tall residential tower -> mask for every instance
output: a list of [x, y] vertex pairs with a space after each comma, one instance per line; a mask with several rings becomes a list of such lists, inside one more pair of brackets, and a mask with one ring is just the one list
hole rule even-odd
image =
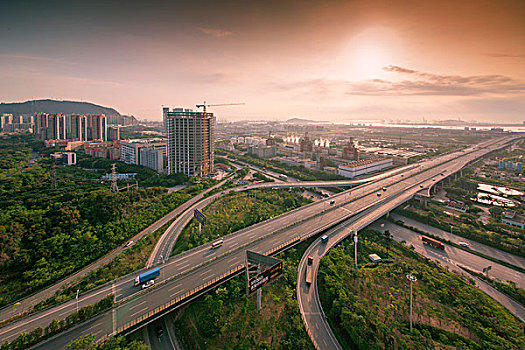
[[167, 153], [167, 160], [168, 174], [183, 173], [188, 176], [207, 176], [213, 172], [214, 160], [214, 130], [215, 118], [213, 113], [195, 112], [191, 109], [175, 108], [171, 111], [164, 109], [162, 110], [166, 120], [166, 126], [168, 138]]

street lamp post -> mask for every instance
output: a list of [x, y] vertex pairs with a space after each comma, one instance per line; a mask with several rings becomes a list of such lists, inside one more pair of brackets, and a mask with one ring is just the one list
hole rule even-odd
[[417, 279], [415, 276], [408, 274], [406, 276], [407, 278], [410, 282], [410, 331], [412, 331], [413, 320], [412, 311], [413, 307], [412, 306], [412, 283], [417, 281]]
[[79, 306], [79, 302], [78, 297], [79, 293], [79, 289], [77, 289], [76, 298], [76, 311], [78, 314]]
[[357, 241], [358, 243], [357, 231], [354, 231], [354, 235], [355, 251], [355, 265], [357, 269], [358, 266], [357, 249]]

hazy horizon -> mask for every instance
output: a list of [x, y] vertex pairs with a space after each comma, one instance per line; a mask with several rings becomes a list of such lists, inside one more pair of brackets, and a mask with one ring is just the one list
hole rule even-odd
[[46, 1], [9, 1], [0, 3], [0, 76], [4, 83], [0, 89], [0, 102], [17, 102], [48, 98], [89, 102], [114, 108], [123, 114], [134, 115], [139, 119], [162, 120], [162, 106], [195, 108], [196, 103], [222, 103], [245, 102], [245, 105], [210, 109], [222, 120], [260, 119], [285, 120], [293, 117], [334, 122], [350, 122], [354, 120], [410, 120], [418, 122], [451, 119], [484, 122], [521, 123], [525, 117], [525, 3], [518, 0], [494, 1], [374, 1], [359, 0], [238, 2], [234, 1], [128, 1], [124, 8], [115, 1], [96, 1], [86, 2]]

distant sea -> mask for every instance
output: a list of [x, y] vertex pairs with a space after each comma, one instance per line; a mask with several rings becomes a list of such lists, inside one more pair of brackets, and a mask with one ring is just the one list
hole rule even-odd
[[347, 125], [364, 126], [392, 127], [401, 128], [431, 128], [438, 129], [459, 130], [463, 130], [467, 127], [472, 128], [476, 128], [476, 130], [489, 130], [492, 128], [503, 128], [504, 131], [515, 132], [525, 132], [525, 125], [521, 126], [457, 126], [450, 125], [428, 124], [394, 124], [375, 122], [364, 122], [354, 121], [356, 122], [342, 123]]

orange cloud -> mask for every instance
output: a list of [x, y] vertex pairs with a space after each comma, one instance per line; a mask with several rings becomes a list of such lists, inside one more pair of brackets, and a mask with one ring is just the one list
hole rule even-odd
[[230, 31], [223, 29], [218, 29], [210, 28], [198, 27], [197, 29], [207, 35], [208, 35], [220, 38], [228, 36], [234, 33]]

